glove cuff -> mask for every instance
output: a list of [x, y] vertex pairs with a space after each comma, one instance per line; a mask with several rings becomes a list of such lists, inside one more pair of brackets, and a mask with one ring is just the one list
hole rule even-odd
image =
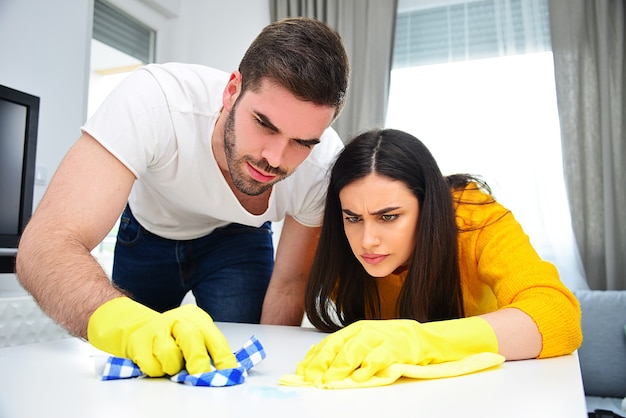
[[98, 307], [91, 316], [88, 322], [87, 336], [89, 341], [94, 347], [119, 357], [127, 357], [126, 349], [127, 345], [127, 339], [131, 332], [151, 318], [159, 313], [127, 297], [119, 297], [110, 300]]
[[[487, 321], [480, 317], [476, 316], [458, 319], [431, 322], [420, 324], [432, 337], [431, 341], [438, 346], [434, 348], [443, 354], [445, 361], [452, 361], [461, 359], [470, 355], [485, 352], [498, 353], [499, 347], [497, 338], [493, 329]], [[438, 355], [435, 355], [435, 362]]]

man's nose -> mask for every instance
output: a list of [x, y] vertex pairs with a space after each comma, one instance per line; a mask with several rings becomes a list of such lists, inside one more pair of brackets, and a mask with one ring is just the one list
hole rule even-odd
[[277, 138], [275, 137], [270, 140], [266, 142], [261, 155], [270, 165], [275, 168], [279, 168], [283, 161], [287, 148], [289, 144], [289, 140], [285, 138]]

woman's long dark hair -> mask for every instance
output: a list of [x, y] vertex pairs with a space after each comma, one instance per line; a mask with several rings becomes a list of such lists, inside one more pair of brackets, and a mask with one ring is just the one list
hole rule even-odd
[[364, 132], [348, 143], [337, 159], [331, 171], [321, 235], [306, 290], [305, 303], [307, 317], [316, 328], [326, 331], [334, 331], [353, 322], [367, 317], [376, 318], [380, 315], [380, 305], [375, 281], [366, 271], [353, 254], [344, 231], [342, 209], [338, 194], [345, 186], [372, 173], [403, 182], [418, 199], [420, 210], [417, 226], [416, 243], [409, 265], [408, 273], [400, 293], [397, 308], [399, 318], [412, 318], [421, 322], [457, 318], [464, 316], [458, 257], [457, 229], [451, 189], [461, 189], [476, 178], [465, 175], [444, 177], [430, 151], [414, 136], [399, 130], [387, 129]]

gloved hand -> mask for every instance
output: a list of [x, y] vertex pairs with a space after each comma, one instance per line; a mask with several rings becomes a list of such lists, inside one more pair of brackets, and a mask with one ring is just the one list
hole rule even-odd
[[[417, 365], [422, 366], [460, 360], [475, 354], [498, 352], [498, 343], [494, 331], [486, 321], [478, 317], [470, 317], [461, 319], [424, 323], [406, 319], [384, 320], [365, 320], [354, 323], [328, 336], [309, 351], [302, 362], [297, 366], [296, 374], [302, 377], [303, 381], [324, 388], [328, 382], [337, 382], [349, 377], [355, 382], [364, 382], [393, 364]], [[502, 356], [495, 356], [501, 359], [494, 364], [503, 362]]]
[[291, 374], [283, 375], [278, 384], [289, 386], [313, 386], [328, 389], [358, 388], [388, 385], [403, 377], [419, 379], [437, 379], [463, 375], [476, 372], [497, 366], [505, 361], [504, 356], [494, 353], [484, 352], [482, 353], [474, 354], [459, 360], [425, 365], [399, 364], [393, 364], [378, 372], [367, 381], [357, 382], [350, 376], [342, 380], [325, 382], [306, 382], [301, 375]]
[[185, 367], [189, 374], [201, 373], [211, 371], [211, 358], [217, 370], [237, 367], [237, 361], [229, 346], [227, 341], [208, 314], [196, 305], [190, 304], [160, 313], [126, 297], [121, 297], [110, 300], [99, 307], [90, 317], [88, 325], [88, 340], [95, 347], [119, 357], [129, 358], [138, 365], [142, 372], [151, 377], [157, 377], [165, 375], [174, 375]]

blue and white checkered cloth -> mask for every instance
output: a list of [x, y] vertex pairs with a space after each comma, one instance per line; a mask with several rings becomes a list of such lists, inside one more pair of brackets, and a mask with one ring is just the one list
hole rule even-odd
[[[208, 372], [195, 374], [189, 374], [184, 370], [175, 375], [170, 377], [170, 380], [176, 382], [194, 386], [208, 386], [219, 387], [236, 385], [244, 382], [247, 376], [247, 371], [263, 360], [266, 356], [264, 348], [254, 335], [244, 344], [242, 348], [234, 353], [240, 367], [229, 369], [218, 370], [216, 369]], [[107, 360], [102, 375], [102, 380], [114, 380], [141, 377], [145, 376], [136, 364], [129, 359], [111, 356]]]

